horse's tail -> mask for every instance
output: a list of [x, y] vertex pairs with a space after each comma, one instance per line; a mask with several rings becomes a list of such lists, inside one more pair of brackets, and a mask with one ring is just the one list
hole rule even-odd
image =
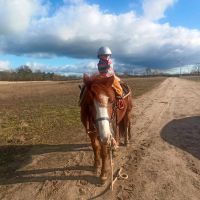
[[128, 137], [130, 141], [132, 137], [131, 132], [131, 122], [129, 120], [128, 129]]

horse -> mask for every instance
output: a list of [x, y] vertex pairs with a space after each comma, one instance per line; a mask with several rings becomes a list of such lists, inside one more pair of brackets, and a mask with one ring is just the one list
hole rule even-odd
[[132, 103], [131, 90], [124, 98], [120, 100], [123, 105], [119, 107], [119, 101], [116, 97], [115, 90], [111, 87], [114, 80], [114, 76], [103, 78], [101, 76], [97, 76], [94, 78], [90, 78], [86, 76], [83, 79], [83, 81], [85, 86], [81, 93], [80, 98], [80, 105], [81, 109], [80, 113], [81, 117], [81, 121], [86, 131], [90, 138], [94, 154], [94, 168], [96, 172], [97, 172], [101, 165], [101, 170], [100, 179], [102, 183], [105, 183], [108, 178], [109, 168], [109, 152], [112, 144], [116, 146], [114, 147], [118, 147], [120, 143], [120, 137], [124, 135], [124, 144], [128, 145], [129, 141], [131, 138], [131, 117]]

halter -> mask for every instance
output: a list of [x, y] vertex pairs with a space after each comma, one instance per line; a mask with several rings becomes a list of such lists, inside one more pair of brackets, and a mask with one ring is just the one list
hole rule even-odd
[[97, 124], [98, 121], [102, 121], [105, 120], [110, 121], [110, 118], [106, 117], [99, 117], [101, 118], [97, 118], [95, 121]]
[[104, 120], [109, 121], [109, 122], [112, 127], [112, 129], [116, 129], [117, 123], [117, 108], [118, 110], [117, 102], [110, 102], [110, 103], [112, 107], [112, 114], [110, 118], [108, 117], [100, 117], [95, 119], [97, 120], [94, 120], [97, 127], [98, 127], [98, 123], [99, 121], [103, 121]]
[[118, 106], [116, 102], [110, 102], [110, 103], [112, 106], [113, 111], [111, 117], [110, 118], [108, 117], [104, 117], [96, 118], [95, 122], [98, 123], [96, 122], [101, 121], [106, 120], [110, 122], [114, 120], [114, 118], [117, 113], [116, 114]]

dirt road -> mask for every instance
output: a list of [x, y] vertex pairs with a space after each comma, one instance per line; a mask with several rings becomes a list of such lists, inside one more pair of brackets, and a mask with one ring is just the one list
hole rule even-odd
[[200, 91], [200, 84], [198, 83], [176, 78], [168, 78], [157, 88], [134, 101], [133, 123], [132, 130], [132, 140], [129, 148], [121, 147], [114, 160], [114, 166], [115, 170], [122, 166], [123, 172], [128, 174], [128, 179], [124, 180], [118, 180], [114, 186], [114, 192], [109, 191], [109, 185], [101, 186], [98, 185], [98, 179], [92, 171], [92, 152], [89, 143], [86, 143], [48, 146], [46, 145], [33, 148], [30, 153], [32, 159], [29, 163], [25, 163], [24, 167], [15, 172], [10, 178], [0, 177], [0, 199], [9, 199], [20, 200], [35, 199], [39, 200], [54, 199], [58, 200], [83, 199], [119, 199], [156, 200], [200, 200]]

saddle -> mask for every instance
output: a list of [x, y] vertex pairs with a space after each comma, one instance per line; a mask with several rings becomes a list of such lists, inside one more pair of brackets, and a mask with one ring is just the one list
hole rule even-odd
[[120, 84], [122, 88], [123, 92], [122, 97], [123, 99], [129, 95], [130, 95], [130, 89], [128, 85], [124, 82], [120, 82]]

